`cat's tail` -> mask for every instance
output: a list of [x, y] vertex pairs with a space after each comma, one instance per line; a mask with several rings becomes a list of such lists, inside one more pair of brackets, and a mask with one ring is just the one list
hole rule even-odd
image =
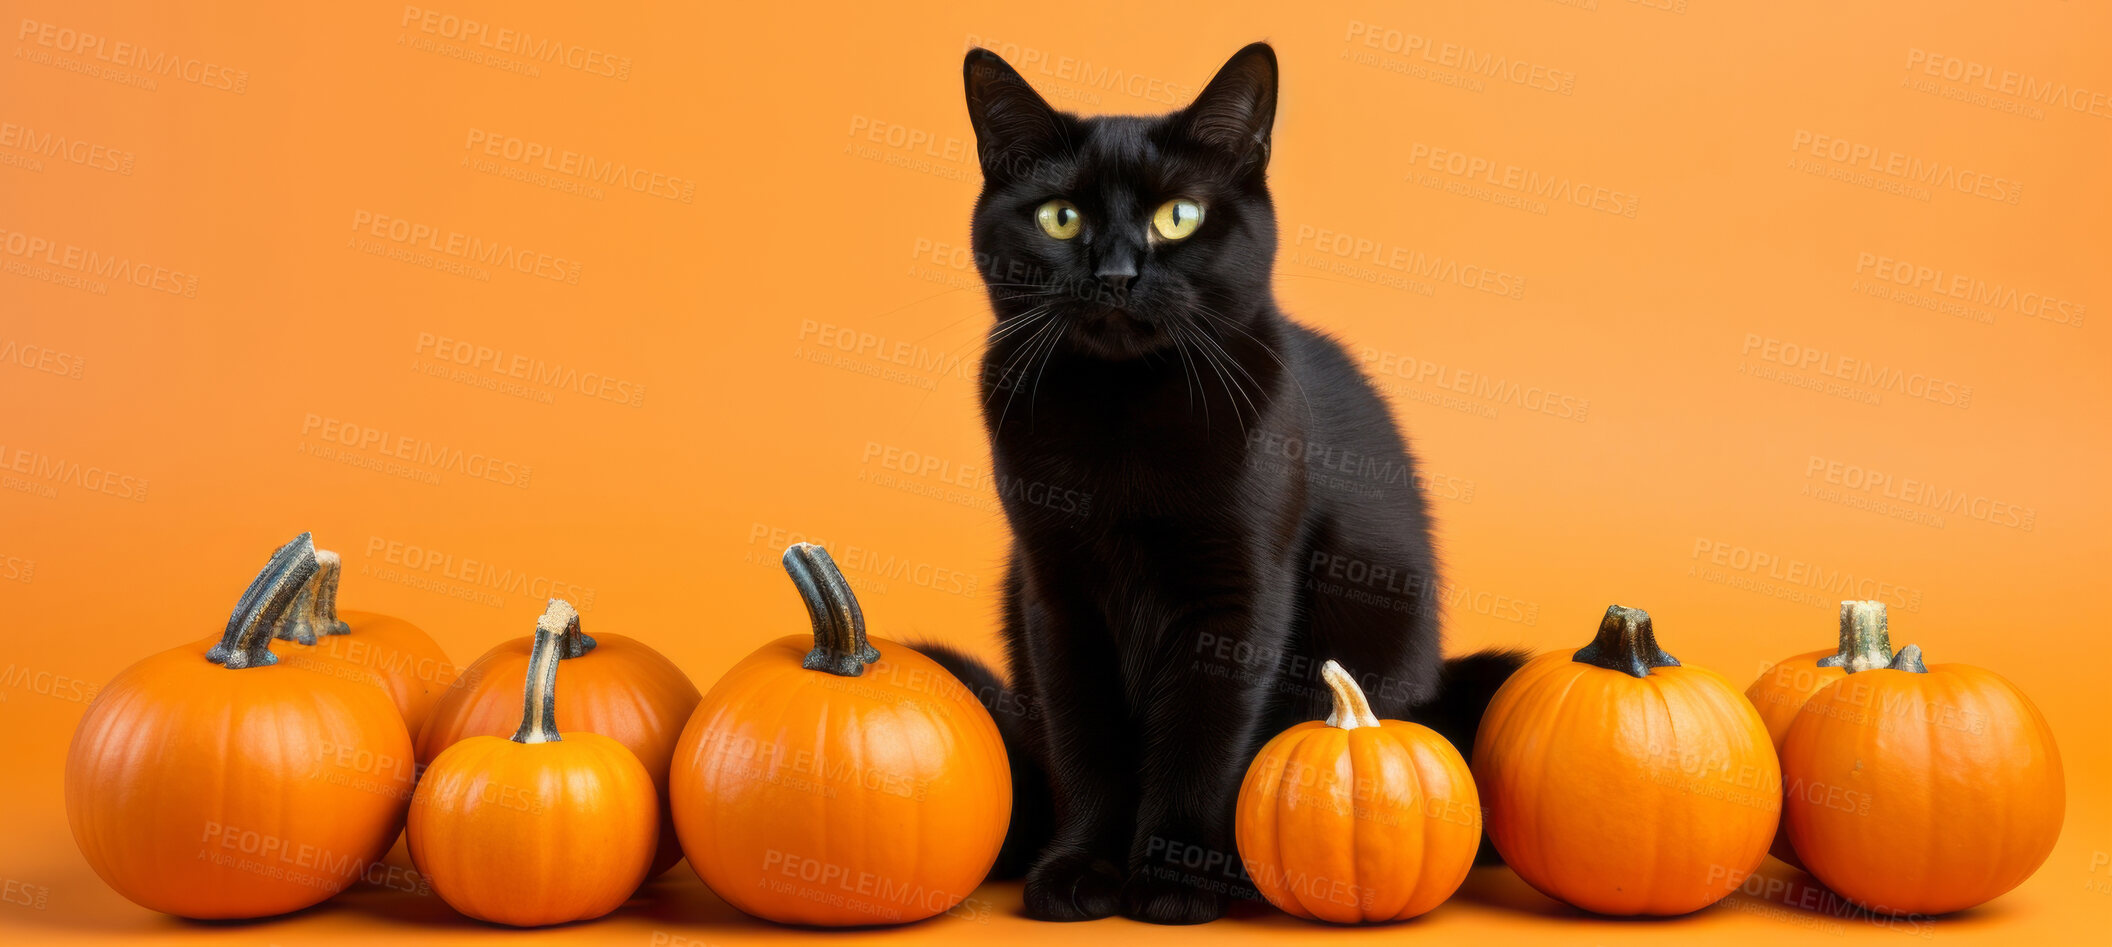
[[1414, 709], [1414, 719], [1439, 732], [1470, 762], [1473, 758], [1474, 740], [1483, 715], [1493, 695], [1509, 677], [1532, 656], [1524, 650], [1490, 649], [1448, 659], [1443, 663], [1439, 678], [1438, 695], [1432, 702]]
[[[1532, 656], [1524, 650], [1491, 649], [1445, 660], [1440, 673], [1438, 697], [1430, 703], [1414, 709], [1415, 720], [1437, 731], [1449, 741], [1468, 762], [1472, 763], [1475, 737], [1486, 708], [1497, 690]], [[1476, 860], [1477, 865], [1501, 865], [1501, 859], [1485, 831]]]
[[1047, 779], [1026, 744], [1027, 726], [1037, 716], [1039, 709], [1023, 703], [1018, 694], [1008, 690], [1002, 677], [985, 663], [948, 645], [913, 641], [910, 645], [954, 675], [976, 696], [997, 724], [1010, 764], [1013, 801], [1010, 825], [990, 877], [999, 879], [1022, 877], [1053, 832], [1053, 805]]

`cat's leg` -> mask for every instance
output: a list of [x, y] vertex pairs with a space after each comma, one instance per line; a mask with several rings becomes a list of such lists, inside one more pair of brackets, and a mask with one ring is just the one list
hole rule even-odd
[[1139, 804], [1122, 895], [1122, 914], [1141, 921], [1175, 924], [1201, 923], [1221, 917], [1232, 898], [1253, 896], [1234, 843], [1232, 828], [1237, 789], [1245, 773], [1265, 708], [1269, 705], [1289, 622], [1288, 591], [1257, 588], [1248, 600], [1183, 616], [1166, 629], [1144, 707]]
[[1123, 877], [1121, 867], [1134, 813], [1133, 744], [1112, 644], [1102, 623], [1087, 608], [1048, 602], [1029, 591], [1022, 596], [1020, 617], [1025, 625], [1017, 639], [1027, 657], [1040, 712], [1040, 757], [1049, 779], [1055, 822], [1052, 836], [1025, 877], [1024, 903], [1027, 916], [1048, 921], [1087, 920], [1110, 916], [1117, 910]]

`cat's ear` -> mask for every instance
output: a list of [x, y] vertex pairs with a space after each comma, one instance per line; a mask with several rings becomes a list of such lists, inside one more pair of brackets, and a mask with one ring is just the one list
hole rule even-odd
[[1057, 114], [1003, 58], [985, 48], [970, 49], [964, 63], [964, 81], [968, 111], [977, 140], [979, 158], [986, 180], [1003, 181], [1023, 174], [1043, 155], [1062, 147], [1063, 125]]
[[1248, 45], [1234, 54], [1180, 116], [1183, 133], [1192, 140], [1233, 153], [1252, 167], [1245, 169], [1255, 173], [1265, 168], [1269, 157], [1271, 131], [1277, 103], [1278, 69], [1275, 53], [1269, 44], [1259, 42]]

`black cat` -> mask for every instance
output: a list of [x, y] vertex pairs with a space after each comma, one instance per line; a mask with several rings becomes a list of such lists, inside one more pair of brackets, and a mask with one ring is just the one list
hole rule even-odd
[[1330, 700], [1318, 670], [1333, 658], [1361, 679], [1379, 716], [1426, 721], [1466, 753], [1487, 698], [1520, 661], [1513, 653], [1486, 653], [1446, 662], [1440, 658], [1438, 568], [1411, 457], [1385, 405], [1337, 342], [1281, 314], [1270, 290], [1277, 232], [1265, 175], [1277, 95], [1277, 61], [1267, 44], [1242, 48], [1186, 109], [1161, 117], [1082, 118], [1053, 110], [1000, 56], [977, 48], [965, 60], [966, 97], [986, 182], [973, 212], [973, 243], [996, 316], [980, 379], [999, 490], [1014, 537], [1003, 607], [1011, 686], [957, 651], [931, 650], [983, 696], [1004, 731], [1015, 767], [1015, 812], [999, 871], [1026, 870], [1025, 912], [1048, 921], [1123, 915], [1157, 923], [1197, 923], [1221, 916], [1230, 897], [1253, 896], [1232, 843], [1233, 800], [1259, 744], [1297, 721], [1325, 717]]

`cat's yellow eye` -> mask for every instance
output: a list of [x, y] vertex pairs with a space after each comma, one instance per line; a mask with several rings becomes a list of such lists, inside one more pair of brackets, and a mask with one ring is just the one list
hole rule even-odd
[[1161, 205], [1154, 214], [1153, 223], [1159, 235], [1169, 241], [1180, 241], [1193, 234], [1199, 226], [1203, 216], [1203, 209], [1198, 203], [1184, 199], [1176, 199]]
[[1056, 239], [1068, 240], [1077, 236], [1081, 230], [1082, 218], [1077, 208], [1070, 202], [1058, 199], [1043, 203], [1036, 209], [1036, 220], [1045, 233]]

